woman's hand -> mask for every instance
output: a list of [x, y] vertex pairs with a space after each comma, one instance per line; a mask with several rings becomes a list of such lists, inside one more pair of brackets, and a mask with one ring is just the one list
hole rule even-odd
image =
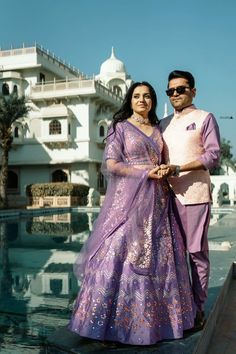
[[148, 174], [148, 177], [152, 179], [161, 179], [167, 177], [169, 173], [169, 166], [165, 165], [161, 165], [159, 166], [158, 166], [150, 170]]
[[172, 176], [178, 176], [180, 171], [180, 166], [176, 165], [166, 165], [162, 164], [161, 166], [160, 164], [160, 168], [166, 172], [166, 175], [167, 177]]

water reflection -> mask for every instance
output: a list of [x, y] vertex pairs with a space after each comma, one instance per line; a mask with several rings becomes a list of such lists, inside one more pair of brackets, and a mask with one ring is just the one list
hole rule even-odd
[[[73, 273], [73, 265], [78, 253], [89, 234], [97, 214], [89, 213], [74, 213], [38, 216], [18, 221], [5, 221], [0, 224], [0, 245], [1, 249], [0, 260], [0, 342], [4, 348], [4, 343], [10, 340], [27, 344], [33, 337], [35, 342], [35, 335], [40, 344], [42, 339], [61, 325], [65, 325], [68, 321], [73, 301], [78, 291], [79, 284]], [[12, 337], [12, 333], [16, 330], [18, 331], [16, 335]], [[16, 329], [22, 328], [22, 331]]]
[[232, 209], [220, 209], [216, 208], [218, 209], [212, 209], [211, 213], [210, 226], [215, 224], [226, 215], [231, 213], [234, 212], [234, 209], [230, 208]]
[[211, 217], [210, 221], [210, 225], [214, 225], [216, 223], [221, 219], [223, 215], [221, 214], [212, 214]]

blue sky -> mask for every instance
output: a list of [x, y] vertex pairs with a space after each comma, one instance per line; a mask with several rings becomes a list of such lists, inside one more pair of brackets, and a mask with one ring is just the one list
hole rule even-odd
[[[0, 47], [7, 50], [10, 46], [21, 47], [23, 42], [27, 45], [32, 45], [35, 41], [58, 56], [70, 63], [86, 74], [90, 75], [99, 73], [100, 66], [110, 55], [112, 46], [114, 46], [117, 58], [125, 63], [127, 71], [135, 81], [144, 80], [148, 81], [153, 85], [157, 92], [159, 104], [157, 114], [162, 117], [164, 109], [164, 103], [168, 101], [165, 92], [168, 73], [176, 68], [191, 71], [196, 79], [197, 96], [194, 103], [199, 107], [214, 113], [220, 126], [221, 136], [231, 141], [233, 148], [232, 152], [236, 158], [236, 47], [235, 43], [236, 31], [236, 0], [99, 0], [0, 0], [1, 18]], [[233, 116], [235, 119], [222, 119], [221, 116]], [[169, 113], [172, 108], [168, 103]]]

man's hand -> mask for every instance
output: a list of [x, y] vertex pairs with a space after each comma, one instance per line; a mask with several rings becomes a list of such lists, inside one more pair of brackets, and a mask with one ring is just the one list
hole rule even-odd
[[165, 165], [160, 165], [149, 171], [148, 176], [149, 178], [154, 179], [161, 179], [167, 177], [169, 172], [169, 166]]
[[179, 168], [179, 166], [175, 165], [167, 165], [161, 164], [163, 165], [160, 165], [161, 170], [164, 171], [165, 171], [165, 175], [166, 177], [173, 176], [176, 174], [176, 168]]

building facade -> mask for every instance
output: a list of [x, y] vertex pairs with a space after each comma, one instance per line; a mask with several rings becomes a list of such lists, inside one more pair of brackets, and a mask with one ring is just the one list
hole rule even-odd
[[88, 78], [77, 69], [66, 63], [38, 45], [0, 51], [0, 94], [8, 95], [12, 92], [27, 96], [31, 109], [27, 117], [23, 117], [13, 124], [13, 146], [9, 155], [9, 166], [8, 193], [16, 198], [24, 199], [26, 185], [33, 183], [55, 182], [64, 181], [85, 184], [101, 192], [104, 190], [104, 181], [100, 171], [104, 146], [103, 140], [106, 134], [114, 112], [119, 109], [124, 95], [133, 81], [127, 73], [124, 64], [116, 58], [113, 48], [111, 55], [101, 66], [100, 73], [92, 78]]

